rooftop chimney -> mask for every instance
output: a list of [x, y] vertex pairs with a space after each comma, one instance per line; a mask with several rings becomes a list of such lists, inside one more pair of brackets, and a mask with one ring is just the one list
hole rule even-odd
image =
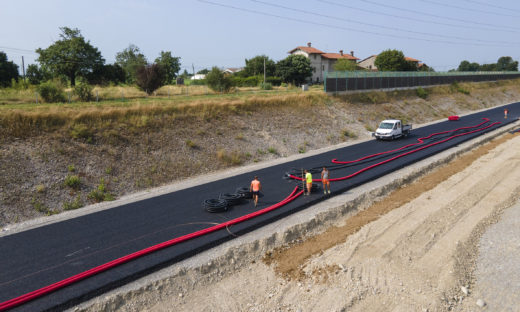
[[354, 56], [354, 51], [350, 51], [351, 56]]
[[311, 42], [308, 42], [307, 45], [309, 47], [311, 47]]
[[341, 56], [343, 56], [343, 50], [341, 50], [339, 51]]

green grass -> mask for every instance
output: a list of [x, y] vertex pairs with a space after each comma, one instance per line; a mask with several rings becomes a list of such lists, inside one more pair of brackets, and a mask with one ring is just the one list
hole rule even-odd
[[77, 190], [80, 188], [81, 182], [79, 176], [75, 175], [67, 175], [64, 181], [64, 185], [76, 190]]

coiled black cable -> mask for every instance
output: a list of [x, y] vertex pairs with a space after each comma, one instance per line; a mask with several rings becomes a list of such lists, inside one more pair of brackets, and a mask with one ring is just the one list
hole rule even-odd
[[241, 194], [233, 193], [223, 193], [225, 194], [220, 194], [219, 199], [222, 199], [226, 201], [228, 205], [229, 206], [241, 204], [243, 200], [243, 196]]
[[222, 199], [208, 199], [203, 202], [203, 205], [205, 209], [205, 210], [212, 213], [223, 212], [227, 211], [228, 207], [228, 203], [226, 200]]
[[252, 198], [252, 194], [249, 188], [245, 187], [241, 187], [236, 190], [236, 193], [242, 195], [242, 196], [244, 199], [248, 199]]

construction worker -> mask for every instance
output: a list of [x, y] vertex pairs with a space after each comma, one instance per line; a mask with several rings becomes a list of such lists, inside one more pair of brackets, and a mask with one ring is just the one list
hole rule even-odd
[[255, 179], [251, 181], [250, 187], [250, 191], [252, 194], [252, 195], [254, 202], [255, 208], [257, 207], [259, 194], [261, 189], [261, 184], [256, 175], [254, 178]]
[[331, 193], [330, 190], [329, 172], [327, 168], [325, 167], [323, 167], [323, 169], [321, 173], [321, 179], [322, 181], [324, 194]]
[[310, 195], [312, 186], [312, 174], [307, 170], [305, 170], [305, 177], [307, 189], [307, 193], [304, 193], [304, 195]]

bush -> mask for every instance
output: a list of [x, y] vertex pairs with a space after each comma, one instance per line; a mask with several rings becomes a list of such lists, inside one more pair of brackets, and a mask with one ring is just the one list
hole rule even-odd
[[81, 182], [79, 176], [75, 175], [68, 175], [65, 179], [64, 184], [69, 187], [73, 189], [78, 190], [80, 186]]
[[268, 82], [264, 83], [260, 83], [259, 87], [263, 90], [272, 90], [273, 88], [272, 84]]
[[88, 102], [92, 100], [93, 96], [92, 92], [93, 88], [92, 86], [86, 83], [81, 83], [74, 88], [74, 93], [81, 101]]
[[428, 96], [428, 91], [424, 89], [421, 87], [420, 87], [416, 89], [416, 92], [417, 96], [423, 99], [426, 99]]
[[83, 200], [82, 202], [81, 198], [79, 194], [72, 202], [64, 202], [63, 205], [63, 209], [66, 210], [74, 210], [83, 207], [84, 205]]
[[142, 66], [137, 69], [136, 83], [140, 89], [144, 91], [149, 95], [150, 95], [155, 91], [164, 85], [164, 72], [160, 65], [156, 64], [152, 64], [150, 65]]
[[213, 91], [218, 92], [228, 93], [231, 89], [233, 87], [233, 83], [231, 78], [229, 76], [224, 74], [218, 67], [213, 67], [211, 71], [207, 74], [206, 78], [207, 84]]
[[279, 77], [267, 77], [266, 80], [266, 82], [270, 83], [274, 86], [281, 86], [282, 82], [282, 79]]
[[63, 88], [57, 84], [51, 81], [40, 84], [38, 88], [38, 92], [45, 102], [51, 103], [60, 102], [64, 102], [66, 101], [66, 97]]
[[97, 188], [89, 193], [87, 197], [95, 202], [109, 201], [113, 201], [115, 199], [113, 195], [111, 193], [107, 192], [107, 188], [104, 180], [103, 177], [100, 181], [100, 183]]

